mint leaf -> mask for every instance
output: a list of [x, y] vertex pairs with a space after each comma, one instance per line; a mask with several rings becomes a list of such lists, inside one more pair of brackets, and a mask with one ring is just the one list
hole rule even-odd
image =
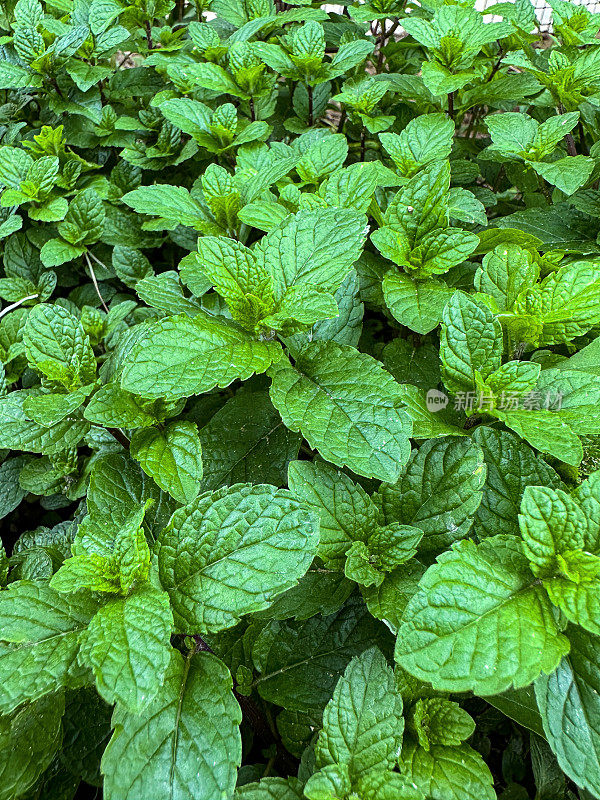
[[540, 576], [552, 575], [558, 567], [557, 556], [569, 551], [583, 550], [587, 525], [583, 511], [566, 493], [559, 489], [555, 490], [549, 488], [528, 486], [524, 492], [519, 519], [524, 553], [529, 560], [533, 573]]
[[475, 723], [468, 713], [461, 708], [459, 704], [439, 697], [419, 699], [412, 707], [408, 722], [410, 732], [417, 737], [420, 746], [427, 751], [437, 745], [458, 746], [471, 737], [475, 730]]
[[432, 800], [494, 800], [496, 796], [493, 786], [493, 779], [480, 754], [467, 745], [456, 747], [448, 747], [441, 745], [433, 745], [429, 751], [414, 744], [410, 744], [403, 749], [400, 759], [401, 777], [408, 783], [414, 785]]
[[[358, 474], [385, 480], [395, 480], [409, 453], [408, 437], [411, 432], [410, 422], [403, 412], [399, 410], [399, 387], [377, 361], [351, 347], [328, 342], [312, 344], [299, 355], [294, 367], [283, 361], [273, 366], [270, 372], [272, 382], [270, 393], [273, 404], [281, 414], [284, 422], [291, 430], [301, 432], [312, 447], [316, 448], [324, 458], [339, 466], [346, 465]], [[374, 387], [377, 386], [377, 401], [373, 402]]]
[[0, 593], [0, 619], [2, 623], [0, 658], [0, 673], [3, 677], [0, 692], [0, 707], [3, 713], [8, 713], [24, 702], [35, 700], [64, 686], [73, 688], [83, 684], [86, 678], [86, 671], [76, 664], [81, 635], [86, 628], [97, 607], [93, 600], [79, 597], [73, 600], [60, 594], [43, 582], [20, 581]]
[[[235, 787], [236, 771], [241, 759], [241, 742], [238, 726], [241, 720], [241, 712], [231, 691], [232, 680], [225, 666], [212, 654], [200, 653], [184, 659], [177, 651], [172, 651], [164, 681], [153, 701], [140, 713], [132, 713], [118, 705], [113, 718], [115, 731], [103, 757], [104, 791], [108, 800], [117, 800], [126, 794], [133, 800], [141, 800], [160, 785], [167, 785], [174, 798], [199, 796], [218, 797], [231, 795]], [[194, 770], [188, 769], [192, 753]]]
[[246, 379], [256, 372], [263, 372], [281, 357], [280, 345], [273, 341], [257, 341], [225, 320], [219, 321], [206, 315], [200, 315], [192, 319], [184, 314], [168, 318], [146, 329], [140, 340], [136, 343], [124, 361], [121, 383], [123, 389], [150, 398], [164, 397], [171, 400], [205, 392], [217, 386], [225, 387], [237, 379]]
[[315, 750], [317, 765], [322, 768], [330, 764], [347, 765], [351, 780], [355, 781], [375, 767], [393, 769], [401, 742], [404, 723], [402, 716], [402, 697], [395, 691], [393, 674], [379, 650], [372, 649], [365, 652], [351, 661], [337, 685], [332, 698], [325, 709], [323, 717], [323, 728], [319, 736]]
[[131, 454], [140, 464], [143, 470], [164, 490], [181, 503], [191, 502], [199, 492], [202, 475], [202, 451], [197, 428], [192, 422], [172, 422], [162, 431], [154, 427], [144, 428], [134, 434], [131, 441]]
[[[284, 484], [288, 462], [297, 456], [301, 437], [287, 429], [272, 404], [266, 391], [248, 391], [240, 391], [224, 405], [199, 432], [202, 449], [203, 473], [201, 489], [205, 491], [240, 482]], [[224, 439], [223, 430], [236, 431], [235, 438]]]
[[87, 384], [94, 380], [96, 368], [95, 358], [89, 341], [79, 321], [64, 308], [40, 304], [29, 313], [23, 335], [28, 362], [49, 378], [71, 386], [77, 382]]
[[390, 523], [402, 520], [425, 531], [420, 547], [423, 551], [435, 551], [466, 536], [470, 529], [482, 498], [482, 490], [485, 483], [486, 471], [483, 454], [478, 446], [469, 441], [446, 439], [439, 441], [431, 440], [413, 453], [404, 473], [396, 484], [386, 484], [380, 489], [381, 505], [386, 522]]
[[146, 585], [123, 599], [111, 600], [98, 611], [91, 621], [82, 639], [78, 661], [93, 670], [99, 694], [109, 703], [117, 702], [133, 712], [138, 712], [159, 692], [170, 658], [171, 616], [167, 594]]
[[244, 614], [267, 608], [277, 595], [294, 585], [309, 567], [318, 543], [318, 529], [314, 515], [289, 492], [265, 485], [256, 486], [237, 484], [212, 493], [203, 494], [192, 503], [174, 514], [169, 525], [162, 533], [158, 541], [158, 562], [161, 583], [170, 595], [177, 628], [183, 631], [214, 631], [232, 626]]
[[294, 778], [286, 780], [279, 778], [268, 777], [260, 780], [259, 782], [246, 784], [237, 788], [234, 796], [236, 800], [302, 800], [303, 795], [300, 784]]
[[[598, 692], [599, 688], [597, 636], [570, 625], [567, 631], [571, 647], [569, 655], [565, 656], [552, 674], [539, 676], [535, 684], [536, 699], [542, 716], [544, 731], [562, 769], [579, 785], [596, 794], [600, 791], [600, 734], [597, 723]], [[570, 735], [573, 724], [578, 732], [576, 736]]]
[[473, 437], [475, 441], [482, 449], [487, 469], [487, 475], [481, 503], [475, 514], [474, 530], [479, 537], [518, 533], [518, 517], [523, 493], [528, 486], [547, 486], [554, 489], [560, 488], [560, 480], [556, 472], [526, 444], [509, 432], [497, 431], [490, 427], [479, 426], [475, 431]]
[[388, 650], [389, 644], [389, 635], [382, 626], [376, 626], [360, 599], [351, 597], [340, 610], [328, 616], [315, 616], [303, 621], [271, 622], [262, 632], [254, 648], [254, 659], [259, 675], [254, 682], [257, 690], [261, 697], [291, 710], [309, 711], [315, 708], [324, 708], [332, 695], [338, 680], [353, 657], [372, 647]]
[[317, 552], [327, 565], [336, 569], [343, 568], [346, 552], [354, 541], [365, 541], [371, 532], [378, 527], [378, 509], [361, 486], [333, 467], [323, 462], [294, 461], [290, 464], [288, 472], [288, 484], [292, 492], [318, 514], [320, 521], [320, 540]]
[[437, 327], [441, 320], [445, 306], [453, 294], [453, 290], [444, 283], [434, 278], [422, 281], [417, 281], [402, 273], [390, 271], [383, 279], [383, 290], [385, 301], [392, 315], [402, 324], [420, 334], [425, 334]]
[[2, 744], [0, 748], [0, 774], [2, 781], [0, 796], [4, 800], [14, 797], [23, 796], [50, 764], [56, 752], [60, 748], [62, 736], [61, 721], [65, 706], [64, 696], [60, 694], [45, 697], [23, 707], [10, 716], [1, 716], [0, 721], [0, 729]]
[[[497, 536], [476, 545], [469, 541], [460, 542], [449, 552], [441, 556], [422, 579], [419, 590], [407, 606], [397, 641], [396, 658], [402, 667], [422, 680], [432, 682], [436, 688], [454, 691], [472, 690], [482, 694], [496, 694], [510, 687], [526, 686], [542, 672], [551, 672], [568, 649], [568, 642], [558, 631], [546, 594], [530, 571], [517, 539], [513, 537]], [[449, 587], [456, 587], [457, 594], [453, 594]]]
[[472, 391], [476, 383], [475, 373], [479, 372], [484, 379], [499, 366], [503, 347], [501, 326], [488, 308], [479, 304], [464, 294], [455, 293], [444, 310], [440, 346], [440, 354], [444, 383], [451, 392]]
[[259, 264], [269, 270], [273, 278], [275, 297], [280, 300], [289, 286], [308, 285], [314, 288], [331, 293], [335, 292], [348, 274], [353, 263], [359, 256], [366, 233], [366, 222], [363, 216], [352, 210], [335, 208], [316, 211], [302, 211], [285, 219], [278, 228], [262, 239], [255, 253]]

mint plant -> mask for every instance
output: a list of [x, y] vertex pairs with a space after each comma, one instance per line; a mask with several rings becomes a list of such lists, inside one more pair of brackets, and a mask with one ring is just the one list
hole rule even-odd
[[570, 0], [552, 0], [552, 34], [542, 34], [531, 0], [495, 3], [490, 22], [471, 0], [344, 2], [342, 14], [313, 0], [47, 0], [4, 0], [0, 10], [0, 800], [76, 800], [91, 792], [107, 800], [585, 800], [600, 796], [600, 17]]

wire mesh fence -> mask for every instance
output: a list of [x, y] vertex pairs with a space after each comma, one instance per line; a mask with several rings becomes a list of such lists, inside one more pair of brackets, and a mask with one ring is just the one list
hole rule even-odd
[[[550, 4], [545, 0], [533, 0], [534, 7], [538, 18], [541, 30], [548, 32], [552, 30], [552, 10]], [[594, 13], [600, 13], [600, 0], [572, 0], [575, 5], [583, 5], [589, 10]], [[499, 0], [476, 0], [476, 7], [480, 10], [484, 11], [494, 5]], [[328, 4], [325, 8], [342, 13], [343, 7], [334, 4]], [[493, 15], [490, 15], [490, 22], [494, 19]]]

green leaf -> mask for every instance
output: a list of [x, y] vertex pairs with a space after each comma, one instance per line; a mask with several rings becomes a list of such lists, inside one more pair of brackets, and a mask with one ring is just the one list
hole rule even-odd
[[380, 491], [382, 509], [387, 523], [399, 521], [421, 528], [425, 534], [421, 542], [420, 549], [427, 552], [436, 551], [455, 542], [467, 535], [473, 523], [473, 519], [481, 501], [486, 477], [486, 470], [483, 453], [477, 445], [468, 440], [458, 439], [445, 439], [440, 441], [430, 440], [414, 451], [404, 473], [396, 484], [383, 486]]
[[379, 135], [380, 141], [393, 160], [401, 175], [410, 177], [423, 167], [434, 161], [446, 159], [450, 153], [455, 129], [453, 122], [441, 113], [422, 115], [410, 121], [401, 134], [383, 133]]
[[482, 263], [475, 276], [475, 288], [480, 292], [489, 294], [493, 297], [501, 311], [507, 311], [512, 309], [521, 291], [535, 284], [539, 276], [539, 266], [533, 259], [531, 252], [515, 244], [498, 245], [482, 259]]
[[126, 598], [111, 600], [98, 611], [91, 621], [82, 639], [78, 661], [93, 670], [99, 694], [110, 704], [117, 702], [132, 712], [139, 712], [160, 691], [170, 659], [170, 638], [172, 630], [172, 618], [167, 594], [146, 584]]
[[79, 246], [92, 244], [98, 240], [102, 234], [105, 220], [105, 213], [102, 201], [93, 189], [89, 188], [78, 192], [69, 204], [68, 210], [63, 220], [58, 224], [57, 228], [60, 235], [66, 242], [74, 246]]
[[80, 322], [67, 310], [57, 305], [38, 304], [29, 313], [23, 334], [23, 340], [29, 363], [49, 378], [71, 385], [78, 381], [86, 385], [95, 379], [96, 363], [90, 342]]
[[545, 734], [562, 770], [580, 786], [586, 788], [594, 795], [600, 794], [600, 728], [598, 724], [600, 709], [600, 650], [597, 636], [574, 626], [569, 626], [567, 632], [571, 645], [570, 653], [565, 656], [552, 674], [539, 676], [535, 684], [535, 693], [542, 717]]
[[340, 764], [348, 767], [351, 780], [355, 781], [375, 767], [393, 769], [401, 743], [404, 721], [402, 715], [402, 697], [396, 692], [393, 673], [380, 651], [371, 648], [353, 659], [347, 667], [324, 711], [322, 729], [315, 748], [317, 766], [321, 768], [330, 764]]
[[417, 700], [411, 710], [408, 722], [408, 727], [411, 733], [417, 737], [420, 746], [428, 751], [435, 745], [459, 746], [475, 732], [475, 722], [467, 712], [462, 709], [458, 703], [450, 701], [444, 698], [431, 697]]
[[116, 383], [111, 382], [100, 387], [90, 399], [84, 411], [84, 418], [97, 425], [108, 427], [139, 428], [152, 426], [158, 421], [155, 415], [145, 407], [142, 401], [133, 394], [124, 390]]
[[42, 77], [21, 66], [4, 61], [0, 66], [0, 88], [5, 89], [15, 89], [38, 86], [41, 86]]
[[318, 543], [318, 526], [314, 515], [289, 492], [266, 485], [256, 486], [237, 484], [212, 493], [203, 494], [189, 505], [176, 512], [158, 540], [158, 559], [161, 584], [169, 593], [178, 629], [185, 632], [214, 631], [233, 626], [244, 614], [266, 609], [277, 595], [294, 585], [310, 566]]
[[474, 691], [481, 694], [496, 694], [512, 686], [518, 688], [530, 684], [541, 672], [550, 673], [568, 650], [568, 641], [559, 632], [545, 591], [532, 575], [518, 539], [511, 536], [497, 536], [476, 545], [467, 540], [454, 545], [452, 550], [441, 555], [421, 581], [419, 590], [407, 606], [397, 641], [396, 658], [403, 668], [420, 679], [431, 682], [436, 688], [451, 691]]
[[188, 190], [180, 186], [172, 186], [164, 184], [140, 187], [124, 195], [121, 199], [137, 213], [160, 217], [172, 222], [187, 226], [196, 227], [206, 221], [206, 213], [196, 201], [191, 196]]
[[173, 650], [165, 679], [153, 701], [140, 714], [133, 714], [118, 705], [113, 718], [114, 734], [103, 756], [104, 791], [106, 800], [143, 800], [155, 793], [158, 786], [165, 786], [172, 800], [188, 800], [193, 797], [217, 800], [232, 796], [235, 786], [237, 769], [241, 760], [241, 740], [238, 727], [241, 720], [241, 712], [232, 692], [232, 679], [226, 667], [212, 654], [201, 652], [184, 660], [178, 651]]
[[594, 167], [594, 160], [583, 155], [563, 157], [551, 163], [539, 162], [533, 162], [532, 166], [536, 173], [566, 194], [571, 195], [584, 185], [589, 179]]
[[237, 788], [234, 796], [235, 800], [302, 800], [303, 794], [301, 784], [293, 778], [288, 779], [268, 777], [257, 782], [249, 783]]
[[490, 427], [479, 426], [474, 432], [473, 439], [482, 449], [487, 469], [487, 475], [481, 503], [475, 514], [474, 530], [479, 538], [503, 534], [519, 535], [518, 515], [523, 494], [527, 486], [546, 486], [556, 489], [560, 487], [560, 479], [556, 472], [526, 444], [509, 432], [496, 430]]
[[348, 797], [352, 787], [348, 767], [344, 764], [328, 764], [310, 776], [304, 788], [304, 796], [310, 800], [336, 800], [341, 797], [343, 798]]
[[568, 620], [595, 634], [600, 634], [600, 593], [598, 589], [598, 577], [600, 573], [600, 557], [580, 551], [572, 551], [558, 557], [560, 568], [562, 574], [546, 578], [543, 582], [552, 603], [557, 606]]
[[408, 783], [396, 772], [381, 770], [372, 770], [359, 780], [358, 784], [359, 796], [365, 800], [423, 800], [424, 796], [418, 788], [413, 784]]
[[114, 547], [114, 561], [118, 569], [119, 580], [121, 591], [126, 594], [131, 590], [135, 583], [146, 581], [148, 577], [151, 557], [150, 551], [142, 525], [148, 507], [154, 503], [149, 499], [145, 504], [133, 512], [125, 521], [115, 536]]
[[[600, 377], [600, 337], [598, 337], [588, 345], [565, 361], [560, 363], [567, 369], [574, 369], [589, 373]], [[563, 368], [560, 364], [559, 369]]]
[[156, 533], [166, 525], [175, 508], [176, 504], [169, 495], [162, 492], [152, 479], [148, 478], [138, 465], [124, 454], [109, 454], [98, 458], [92, 467], [87, 498], [87, 507], [90, 520], [93, 524], [82, 534], [81, 526], [76, 544], [82, 546], [84, 552], [94, 551], [106, 555], [112, 555], [117, 533], [150, 500], [154, 501], [153, 505], [146, 511], [144, 521], [151, 533]]
[[2, 493], [0, 496], [0, 519], [5, 517], [17, 508], [27, 493], [19, 486], [19, 474], [25, 464], [25, 460], [22, 456], [5, 460], [1, 465], [0, 463], [0, 485], [2, 488]]
[[164, 397], [171, 400], [206, 392], [217, 386], [225, 387], [237, 379], [245, 380], [256, 372], [263, 372], [283, 355], [280, 346], [276, 341], [258, 341], [226, 321], [200, 314], [192, 319], [183, 313], [149, 326], [125, 358], [122, 375], [122, 388], [148, 398]]
[[[202, 454], [204, 475], [201, 484], [201, 491], [214, 490], [222, 486], [243, 482], [284, 485], [288, 462], [297, 456], [300, 443], [300, 435], [289, 432], [271, 403], [267, 392], [245, 390], [239, 392], [224, 405], [199, 432]], [[222, 436], [224, 430], [236, 433], [231, 438]]]
[[510, 689], [503, 693], [485, 698], [487, 702], [518, 723], [541, 737], [545, 735], [535, 696], [534, 685], [520, 689]]
[[337, 206], [356, 210], [363, 213], [367, 211], [378, 182], [377, 175], [372, 163], [359, 162], [345, 169], [339, 169], [331, 175], [327, 182], [325, 190], [325, 201], [328, 206]]
[[366, 234], [366, 220], [364, 216], [350, 209], [333, 208], [310, 211], [301, 211], [284, 219], [280, 226], [262, 239], [254, 252], [259, 263], [269, 270], [273, 278], [275, 297], [279, 300], [289, 286], [309, 285], [313, 288], [332, 293], [340, 287], [360, 253]]
[[204, 137], [208, 138], [211, 115], [211, 109], [203, 103], [189, 98], [168, 99], [160, 105], [160, 110], [164, 117], [174, 124], [184, 132], [190, 135], [200, 143], [204, 143]]
[[174, 499], [183, 504], [191, 502], [199, 493], [202, 477], [202, 451], [197, 428], [194, 423], [183, 421], [169, 423], [162, 431], [154, 427], [144, 428], [134, 433], [131, 442], [131, 454], [140, 464], [145, 473], [152, 477], [159, 486], [170, 494]]
[[[402, 393], [403, 408], [413, 422], [413, 437], [417, 439], [430, 439], [448, 436], [462, 436], [466, 435], [463, 429], [445, 421], [444, 415], [439, 413], [438, 409], [430, 409], [430, 399], [432, 395], [426, 396], [424, 392], [415, 386], [406, 384], [401, 387]], [[443, 402], [447, 403], [447, 397], [443, 392], [437, 396]]]
[[466, 744], [456, 747], [446, 747], [442, 745], [435, 745], [428, 751], [411, 742], [403, 749], [400, 759], [401, 778], [420, 789], [429, 800], [496, 800], [496, 793], [493, 787], [493, 778], [481, 755]]
[[85, 253], [85, 247], [80, 245], [74, 245], [60, 239], [56, 238], [47, 241], [43, 246], [40, 252], [40, 257], [42, 262], [45, 267], [55, 267], [74, 260]]
[[13, 391], [8, 395], [0, 398], [0, 423], [2, 427], [2, 445], [10, 449], [41, 453], [52, 455], [74, 446], [83, 438], [89, 429], [89, 423], [76, 417], [72, 419], [68, 417], [54, 425], [44, 426], [32, 421], [25, 412], [25, 404], [31, 395], [25, 391]]
[[315, 142], [302, 156], [296, 166], [296, 170], [302, 181], [309, 183], [317, 183], [343, 165], [348, 153], [348, 143], [345, 136], [341, 134], [335, 134], [324, 136]]
[[588, 477], [588, 479], [581, 483], [574, 492], [574, 497], [585, 514], [588, 528], [585, 537], [585, 549], [597, 554], [600, 550], [600, 472], [595, 472]]
[[501, 325], [488, 308], [477, 303], [465, 294], [458, 292], [452, 296], [444, 311], [440, 345], [440, 356], [444, 383], [451, 392], [472, 391], [476, 384], [475, 372], [479, 372], [484, 379], [500, 365], [503, 348], [503, 342]]
[[288, 476], [288, 484], [291, 491], [319, 515], [320, 521], [320, 540], [317, 552], [327, 565], [334, 569], [343, 569], [346, 551], [354, 541], [365, 541], [371, 532], [378, 527], [378, 509], [361, 486], [353, 481], [346, 475], [329, 464], [317, 461], [294, 461], [289, 465]]
[[312, 447], [316, 448], [325, 459], [339, 466], [347, 466], [358, 474], [383, 480], [395, 480], [408, 457], [411, 426], [407, 416], [400, 409], [400, 387], [375, 359], [348, 346], [330, 342], [314, 342], [298, 356], [294, 367], [283, 361], [273, 366], [270, 372], [272, 383], [270, 391], [271, 400], [280, 413], [285, 424], [293, 431], [300, 431]]
[[66, 394], [60, 394], [52, 393], [28, 396], [23, 403], [23, 410], [30, 419], [43, 426], [50, 427], [62, 421], [67, 417], [74, 420], [74, 414], [83, 404], [94, 388], [93, 383]]
[[[196, 300], [185, 296], [183, 288], [175, 271], [170, 270], [157, 275], [148, 275], [137, 282], [134, 289], [138, 295], [147, 305], [157, 309], [169, 315], [184, 313], [191, 317], [197, 316], [200, 312], [200, 305]], [[207, 281], [206, 289], [210, 288]]]
[[445, 227], [437, 227], [421, 236], [416, 237], [414, 245], [404, 231], [399, 229], [395, 226], [381, 228], [374, 232], [370, 238], [383, 255], [405, 269], [419, 279], [425, 279], [432, 275], [440, 275], [446, 273], [453, 267], [463, 262], [475, 249], [479, 240], [476, 236], [459, 228]]
[[447, 197], [450, 180], [450, 170], [448, 161], [440, 161], [429, 166], [417, 174], [403, 187], [399, 190], [388, 207], [385, 216], [386, 224], [396, 226], [406, 234], [411, 245], [415, 245], [427, 234], [448, 224]]
[[25, 701], [31, 701], [65, 686], [73, 688], [83, 683], [87, 671], [77, 665], [80, 635], [84, 631], [96, 609], [96, 603], [80, 596], [74, 601], [41, 582], [20, 581], [12, 584], [10, 589], [0, 591], [0, 638], [4, 643], [0, 649], [0, 711], [8, 713]]
[[600, 321], [600, 276], [591, 262], [579, 261], [567, 265], [549, 275], [527, 301], [542, 319], [543, 329], [540, 339], [540, 345], [550, 345], [568, 341], [587, 332]]
[[569, 425], [554, 412], [547, 410], [522, 410], [504, 411], [496, 410], [495, 415], [520, 436], [541, 452], [548, 453], [561, 461], [577, 467], [583, 458], [583, 450], [580, 440]]
[[258, 613], [260, 618], [282, 620], [291, 618], [299, 620], [307, 619], [317, 614], [328, 615], [338, 610], [353, 592], [356, 587], [354, 583], [346, 578], [343, 572], [325, 570], [315, 562], [295, 586], [280, 595], [266, 611]]
[[562, 490], [543, 487], [528, 486], [523, 495], [519, 520], [524, 552], [529, 561], [534, 574], [540, 576], [550, 576], [558, 569], [557, 556], [572, 550], [582, 550], [584, 546], [587, 523], [584, 513], [577, 503]]
[[425, 571], [425, 567], [420, 564], [416, 559], [412, 560], [395, 568], [384, 576], [383, 582], [378, 586], [361, 587], [361, 593], [371, 614], [376, 618], [382, 620], [391, 631], [396, 633], [399, 627], [403, 612], [411, 597], [416, 593], [419, 582]]
[[[202, 272], [226, 301], [235, 320], [252, 331], [258, 321], [272, 311], [274, 304], [272, 279], [269, 271], [264, 264], [258, 264], [251, 251], [243, 245], [223, 237], [205, 237], [200, 238], [198, 245], [199, 260]], [[194, 266], [182, 269], [182, 278], [193, 290]]]
[[49, 765], [61, 744], [62, 736], [61, 720], [65, 707], [64, 694], [58, 694], [43, 698], [25, 706], [12, 715], [0, 717], [0, 800], [13, 800], [13, 798], [22, 797]]
[[409, 276], [395, 271], [389, 271], [383, 279], [383, 291], [386, 305], [396, 320], [419, 334], [426, 334], [433, 330], [440, 323], [445, 306], [455, 292], [442, 281], [433, 278], [422, 281], [415, 280]]
[[96, 592], [116, 593], [119, 591], [118, 576], [117, 572], [109, 559], [96, 553], [91, 553], [83, 555], [77, 555], [67, 559], [53, 576], [49, 585], [58, 592], [67, 593], [85, 590]]
[[340, 610], [329, 616], [314, 616], [304, 621], [271, 622], [262, 632], [254, 647], [254, 659], [260, 674], [253, 683], [262, 698], [291, 710], [306, 711], [324, 707], [331, 698], [338, 680], [352, 658], [372, 647], [388, 650], [389, 635], [383, 626], [377, 626], [359, 598], [351, 597]]

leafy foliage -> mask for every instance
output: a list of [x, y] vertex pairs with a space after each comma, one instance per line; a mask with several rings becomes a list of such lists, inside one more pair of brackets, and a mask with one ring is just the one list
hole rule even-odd
[[553, 33], [542, 35], [531, 0], [495, 3], [489, 22], [471, 0], [347, 0], [338, 11], [315, 0], [7, 0], [0, 5], [0, 757], [0, 800], [73, 800], [92, 791], [106, 800], [585, 800], [600, 796], [600, 19], [573, 0], [551, 0]]

